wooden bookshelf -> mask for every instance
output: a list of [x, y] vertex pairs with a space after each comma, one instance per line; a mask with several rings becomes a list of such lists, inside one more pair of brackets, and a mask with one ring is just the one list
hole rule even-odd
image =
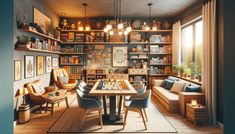
[[26, 51], [37, 52], [44, 53], [57, 54], [63, 54], [61, 52], [57, 51], [52, 51], [44, 50], [29, 48], [16, 48], [16, 50], [21, 51]]
[[42, 33], [40, 33], [36, 31], [29, 29], [23, 28], [25, 29], [20, 29], [23, 30], [25, 32], [27, 32], [33, 34], [37, 36], [43, 37], [44, 38], [54, 40], [52, 41], [62, 42], [62, 41], [53, 37], [46, 35]]
[[171, 66], [173, 64], [167, 63], [159, 63], [155, 64], [149, 64], [153, 66], [154, 65], [167, 66]]
[[63, 52], [65, 53], [62, 52], [59, 54], [64, 55], [85, 55], [87, 53], [71, 53]]
[[172, 32], [172, 30], [148, 30], [150, 31], [144, 30], [133, 30], [130, 32], [144, 32], [149, 33], [154, 32], [158, 33], [157, 32], [161, 33], [162, 31], [162, 33], [165, 32]]
[[149, 45], [171, 45], [173, 43], [171, 42], [150, 42]]

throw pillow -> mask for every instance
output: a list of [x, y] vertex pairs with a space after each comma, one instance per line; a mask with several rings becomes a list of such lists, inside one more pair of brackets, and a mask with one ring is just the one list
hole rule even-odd
[[33, 84], [32, 86], [34, 90], [36, 93], [36, 94], [41, 95], [45, 93], [46, 91], [45, 90], [41, 85], [41, 83], [36, 83], [38, 84]]
[[170, 90], [172, 87], [174, 83], [174, 81], [166, 79], [165, 81], [164, 79], [165, 84], [164, 88]]
[[170, 90], [170, 91], [178, 94], [183, 91], [184, 88], [186, 83], [185, 82], [175, 81], [171, 89]]
[[201, 92], [201, 87], [196, 85], [190, 85], [192, 86], [188, 86], [185, 88], [185, 92]]
[[166, 79], [173, 81], [178, 81], [180, 79], [172, 76], [168, 76], [168, 78]]
[[68, 82], [68, 77], [66, 76], [58, 76], [58, 80], [65, 84], [69, 83]]

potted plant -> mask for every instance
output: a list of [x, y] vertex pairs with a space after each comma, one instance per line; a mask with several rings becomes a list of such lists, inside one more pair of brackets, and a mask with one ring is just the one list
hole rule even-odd
[[181, 77], [184, 77], [184, 74], [186, 67], [185, 65], [181, 65], [180, 67], [180, 71]]
[[191, 63], [190, 62], [188, 66], [191, 71], [191, 78], [193, 81], [196, 77], [195, 73], [196, 74], [195, 64], [196, 63], [192, 62]]
[[175, 74], [177, 74], [177, 76], [181, 76], [180, 75], [181, 66], [179, 65], [175, 65], [171, 68], [173, 68]]
[[184, 77], [190, 77], [191, 72], [190, 68], [185, 68], [184, 71]]

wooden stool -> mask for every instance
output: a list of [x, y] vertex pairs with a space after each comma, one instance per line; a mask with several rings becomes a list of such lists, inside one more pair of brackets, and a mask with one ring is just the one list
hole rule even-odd
[[18, 123], [21, 123], [19, 124], [24, 123], [25, 123], [29, 121], [30, 119], [30, 108], [28, 104], [21, 104], [19, 107], [18, 115], [19, 115]]
[[193, 106], [189, 103], [187, 103], [186, 106], [186, 119], [193, 122], [195, 126], [196, 125], [199, 123], [204, 123], [205, 125], [206, 119], [206, 110], [205, 106], [204, 106], [200, 104], [196, 105], [198, 106]]

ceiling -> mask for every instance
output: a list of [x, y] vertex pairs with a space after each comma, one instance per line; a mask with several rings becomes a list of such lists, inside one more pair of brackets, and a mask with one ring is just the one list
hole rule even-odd
[[[172, 16], [176, 15], [197, 1], [198, 0], [122, 0], [122, 16], [140, 17], [144, 17], [148, 16], [149, 9], [148, 8], [147, 3], [153, 3], [152, 8], [152, 17], [161, 17]], [[87, 17], [95, 17], [110, 16], [114, 16], [114, 0], [41, 0], [57, 14], [60, 16], [66, 17], [70, 17], [74, 18], [79, 17], [83, 17], [84, 15], [84, 9], [82, 5], [82, 3], [86, 2], [88, 3], [87, 12]]]

